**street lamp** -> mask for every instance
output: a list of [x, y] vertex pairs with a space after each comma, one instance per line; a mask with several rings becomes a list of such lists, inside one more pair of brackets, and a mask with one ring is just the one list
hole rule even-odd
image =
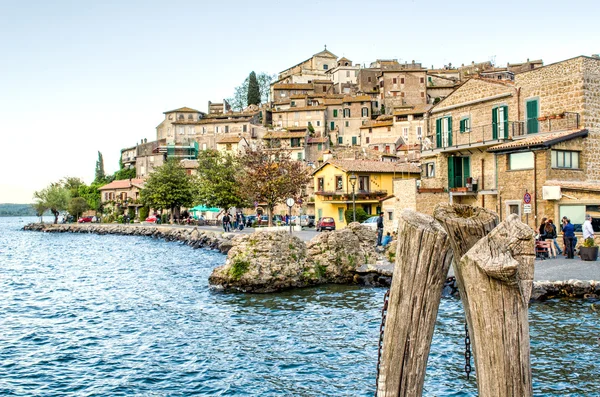
[[356, 218], [355, 193], [355, 188], [357, 176], [356, 176], [353, 172], [349, 178], [352, 186], [352, 191], [353, 211], [353, 222], [356, 222]]

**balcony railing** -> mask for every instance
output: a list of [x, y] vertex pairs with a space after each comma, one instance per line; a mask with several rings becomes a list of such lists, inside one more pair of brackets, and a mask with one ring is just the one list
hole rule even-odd
[[562, 112], [564, 113], [551, 114], [534, 119], [530, 119], [525, 122], [523, 122], [525, 127], [520, 131], [521, 135], [514, 135], [514, 137], [525, 136], [534, 133], [541, 133], [558, 131], [575, 129], [579, 127], [580, 117], [579, 113], [569, 112]]
[[455, 129], [449, 132], [442, 133], [438, 135], [435, 134], [426, 136], [422, 151], [433, 151], [441, 149], [458, 149], [473, 146], [481, 146], [498, 143], [500, 141], [511, 139], [515, 136], [523, 135], [524, 123], [517, 121], [506, 121], [508, 122], [479, 126], [471, 127], [463, 131]]
[[[356, 200], [370, 200], [382, 198], [387, 196], [388, 194], [387, 190], [356, 190], [355, 195]], [[352, 192], [340, 191], [316, 191], [315, 194], [323, 197], [330, 200], [338, 200], [345, 201], [352, 200]]]

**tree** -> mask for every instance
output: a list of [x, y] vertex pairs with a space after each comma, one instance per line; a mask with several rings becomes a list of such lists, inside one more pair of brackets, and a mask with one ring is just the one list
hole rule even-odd
[[248, 80], [248, 86], [247, 101], [248, 105], [259, 105], [261, 102], [260, 88], [257, 79], [256, 75], [254, 71], [252, 71], [249, 76]]
[[277, 204], [282, 203], [290, 196], [296, 199], [301, 198], [305, 186], [312, 179], [304, 163], [291, 158], [290, 151], [284, 148], [266, 148], [259, 146], [255, 150], [247, 152], [240, 160], [244, 170], [238, 176], [237, 181], [243, 195], [256, 202], [263, 203], [267, 206], [269, 217], [269, 225], [271, 225], [273, 209]]
[[79, 197], [79, 189], [81, 186], [85, 186], [85, 184], [80, 178], [72, 177], [66, 177], [61, 180], [61, 184], [66, 188], [69, 190], [70, 197], [72, 198]]
[[266, 103], [269, 102], [270, 94], [271, 82], [275, 79], [276, 75], [270, 75], [266, 73], [262, 72], [257, 76], [257, 78], [260, 90], [261, 100], [262, 103]]
[[[233, 97], [227, 99], [227, 101], [231, 106], [233, 110], [240, 111], [247, 107], [250, 104], [248, 100], [249, 90], [250, 76], [248, 76], [241, 85], [235, 88]], [[269, 101], [270, 95], [270, 85], [275, 76], [262, 72], [255, 76], [258, 83], [260, 97], [260, 103], [265, 103]]]
[[98, 159], [96, 163], [95, 174], [95, 182], [99, 182], [104, 181], [105, 177], [105, 173], [104, 168], [102, 152], [98, 151]]
[[[359, 207], [360, 208], [356, 208], [356, 222], [362, 223], [363, 222], [367, 220], [367, 219], [371, 216], [365, 212], [364, 209]], [[353, 210], [348, 208], [345, 212], [345, 219], [347, 224], [352, 223], [354, 218], [353, 215]]]
[[154, 172], [150, 175], [144, 187], [140, 192], [142, 201], [147, 205], [153, 208], [161, 210], [169, 208], [172, 214], [175, 209], [184, 206], [188, 207], [192, 205], [194, 197], [194, 186], [191, 178], [186, 172], [177, 159], [168, 159], [162, 166], [155, 168]]
[[136, 171], [135, 167], [131, 168], [125, 168], [121, 159], [119, 159], [119, 170], [114, 173], [114, 179], [112, 180], [121, 180], [132, 179], [136, 178]]
[[239, 159], [228, 153], [224, 154], [218, 151], [212, 150], [208, 150], [199, 152], [198, 159], [199, 164], [197, 178], [197, 196], [196, 201], [206, 206], [227, 209], [233, 207], [240, 208], [248, 205], [248, 200], [242, 194], [236, 179], [241, 170]]
[[34, 192], [34, 199], [36, 199], [36, 208], [45, 208], [50, 210], [55, 217], [54, 224], [58, 223], [58, 217], [61, 211], [66, 210], [70, 199], [69, 190], [60, 183], [52, 183], [43, 190]]
[[39, 201], [35, 203], [34, 202], [33, 207], [37, 216], [40, 217], [40, 222], [43, 223], [43, 215], [48, 209], [44, 203], [40, 201]]
[[86, 201], [88, 208], [93, 210], [97, 212], [101, 210], [101, 193], [99, 190], [100, 187], [104, 185], [104, 183], [100, 183], [94, 182], [90, 186], [84, 185], [79, 186], [78, 192], [78, 196], [82, 198]]
[[70, 214], [75, 216], [75, 218], [79, 218], [80, 215], [89, 208], [87, 201], [84, 198], [80, 197], [73, 197], [69, 202], [68, 207], [68, 211]]

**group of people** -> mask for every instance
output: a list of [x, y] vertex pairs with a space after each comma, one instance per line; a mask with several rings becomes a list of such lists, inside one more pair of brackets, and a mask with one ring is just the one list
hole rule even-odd
[[222, 222], [223, 228], [225, 232], [230, 232], [238, 230], [240, 231], [243, 230], [246, 221], [245, 217], [242, 212], [238, 211], [232, 216], [230, 212], [225, 213], [222, 218]]
[[[577, 243], [577, 239], [575, 235], [575, 229], [569, 218], [568, 219], [565, 215], [561, 220], [561, 228], [563, 235], [563, 244], [564, 250], [561, 250], [557, 240], [557, 231], [556, 227], [551, 219], [543, 218], [538, 230], [539, 234], [537, 238], [541, 241], [552, 240], [553, 242], [550, 246], [550, 256], [556, 258], [558, 251], [558, 255], [563, 255], [563, 251], [567, 259], [573, 259], [575, 250]], [[592, 217], [587, 213], [582, 228], [584, 241], [589, 238], [594, 238], [594, 231], [592, 225]]]

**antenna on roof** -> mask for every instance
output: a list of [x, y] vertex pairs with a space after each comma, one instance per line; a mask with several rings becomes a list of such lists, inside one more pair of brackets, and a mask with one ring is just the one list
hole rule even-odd
[[327, 50], [326, 43], [324, 46], [325, 50]]

